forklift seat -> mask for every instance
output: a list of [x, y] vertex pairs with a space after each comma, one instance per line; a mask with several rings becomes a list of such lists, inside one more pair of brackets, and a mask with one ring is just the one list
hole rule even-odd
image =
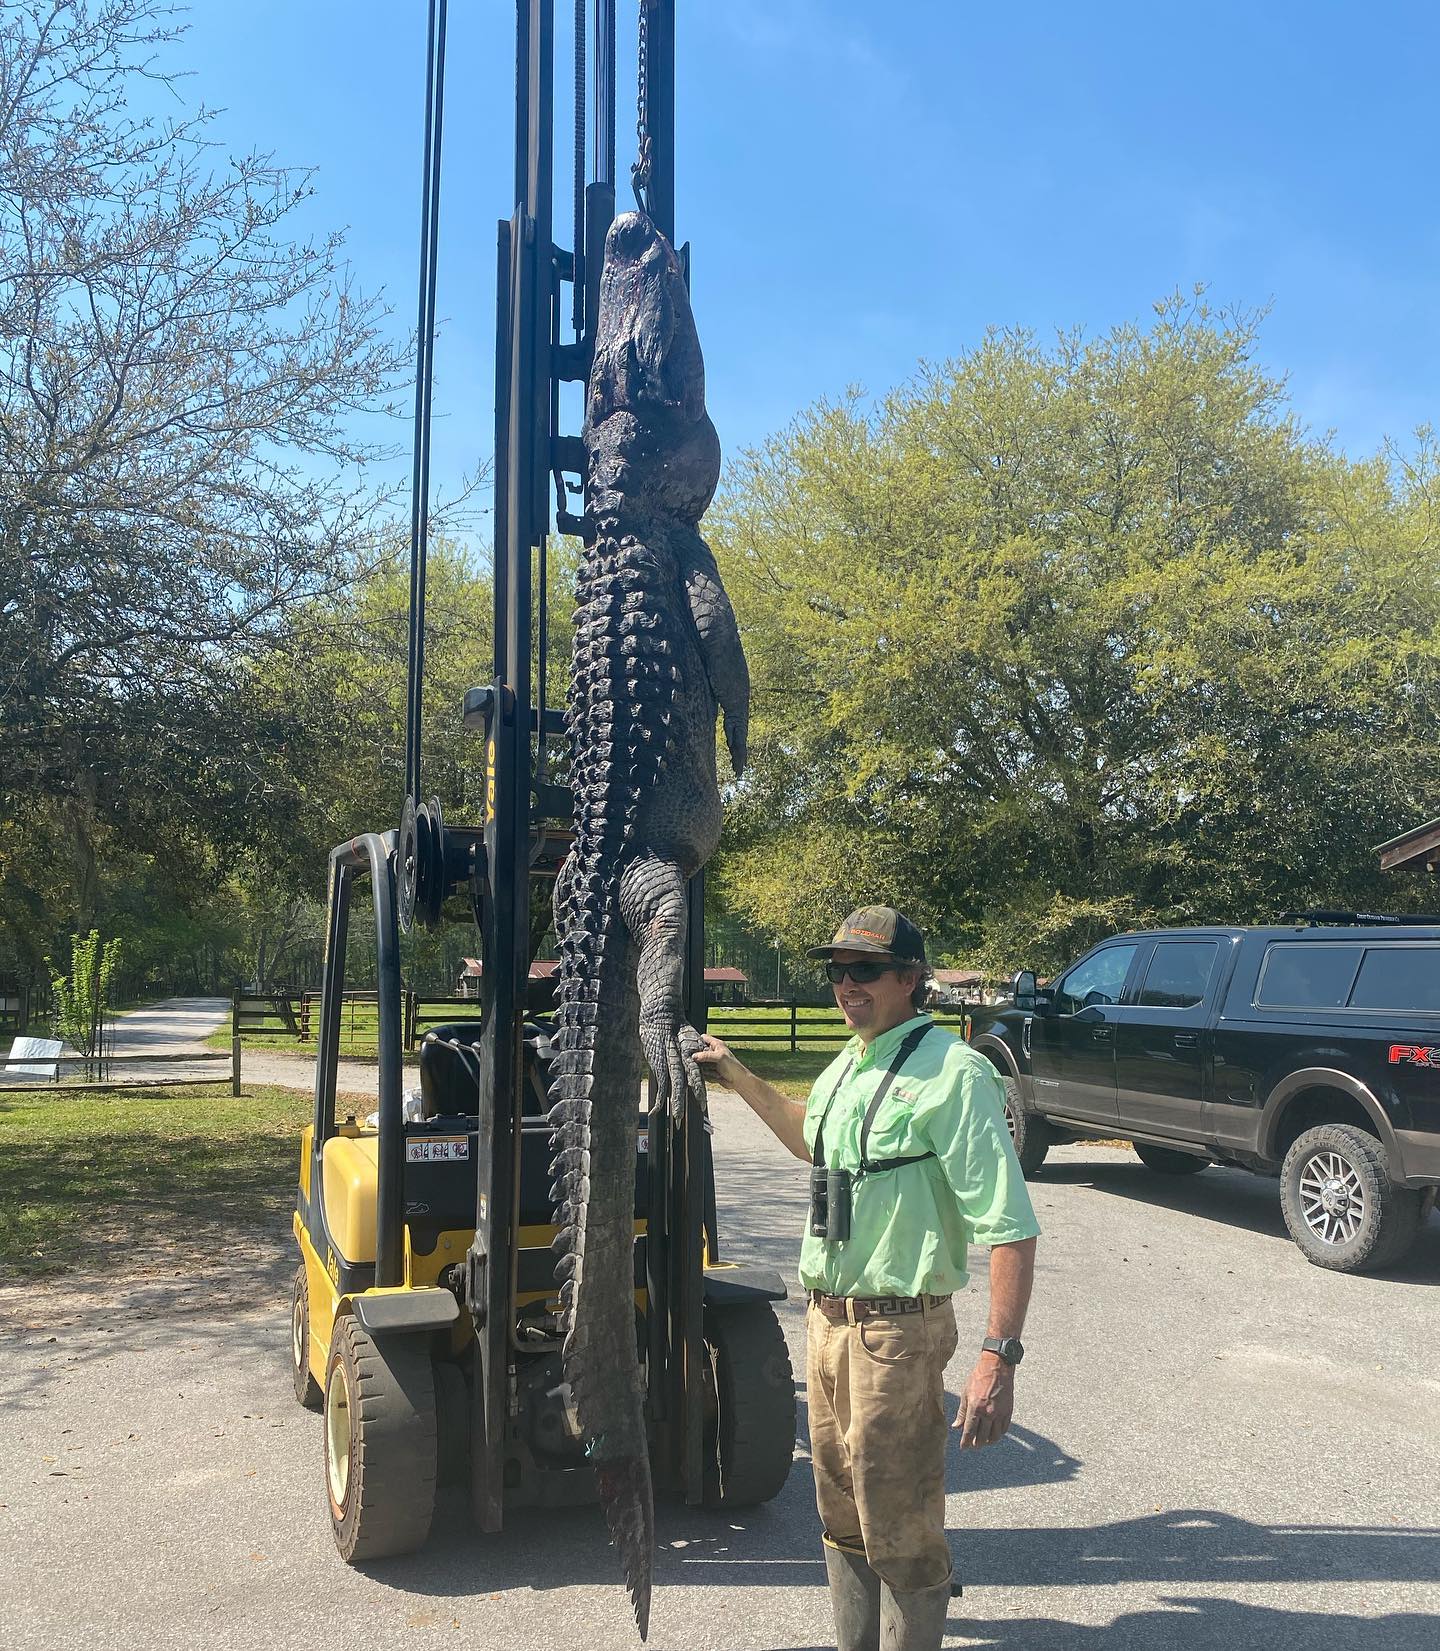
[[471, 1020], [441, 1024], [427, 1030], [421, 1042], [419, 1064], [422, 1117], [475, 1115], [478, 1108], [480, 1022]]
[[[419, 1064], [422, 1118], [477, 1115], [478, 1111], [480, 1021], [468, 1020], [441, 1024], [427, 1030], [420, 1045]], [[526, 1081], [522, 1099], [522, 1117], [543, 1119], [549, 1108], [547, 1075], [549, 1063], [551, 1026], [527, 1020], [524, 1027]]]

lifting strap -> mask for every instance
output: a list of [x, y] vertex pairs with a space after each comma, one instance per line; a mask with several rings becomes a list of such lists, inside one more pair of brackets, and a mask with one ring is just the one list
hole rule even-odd
[[[871, 1160], [868, 1155], [869, 1136], [879, 1109], [900, 1071], [933, 1026], [932, 1021], [909, 1032], [900, 1046], [893, 1061], [886, 1070], [866, 1110], [860, 1129], [860, 1167], [856, 1174], [857, 1180], [867, 1174], [876, 1173], [923, 1161], [936, 1155], [931, 1151], [881, 1160]], [[834, 1100], [855, 1066], [852, 1060], [844, 1069], [828, 1097], [816, 1131], [812, 1162], [817, 1167], [824, 1166], [823, 1127]]]

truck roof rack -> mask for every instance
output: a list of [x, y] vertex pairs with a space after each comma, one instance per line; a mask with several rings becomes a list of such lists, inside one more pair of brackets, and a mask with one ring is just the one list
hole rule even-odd
[[1280, 920], [1284, 923], [1347, 926], [1440, 926], [1440, 914], [1395, 914], [1322, 909], [1283, 913]]

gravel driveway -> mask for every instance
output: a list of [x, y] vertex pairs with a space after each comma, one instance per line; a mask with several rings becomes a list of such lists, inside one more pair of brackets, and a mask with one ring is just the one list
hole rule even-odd
[[[1273, 1183], [1224, 1170], [1168, 1183], [1113, 1149], [1062, 1147], [1032, 1189], [1045, 1232], [1012, 1436], [991, 1450], [951, 1461], [949, 1519], [965, 1597], [953, 1605], [947, 1643], [1022, 1651], [1362, 1647], [1369, 1651], [1417, 1651], [1440, 1642], [1440, 1386], [1435, 1331], [1440, 1305], [1440, 1222], [1433, 1221], [1401, 1275], [1349, 1279], [1308, 1267], [1283, 1232]], [[330, 1647], [628, 1648], [638, 1644], [598, 1514], [516, 1514], [500, 1537], [478, 1537], [459, 1498], [446, 1499], [425, 1552], [360, 1572], [342, 1565], [330, 1537], [321, 1478], [321, 1420], [294, 1405], [287, 1370], [289, 1233], [244, 1234], [206, 1268], [143, 1276], [138, 1248], [126, 1284], [0, 1292], [0, 1594], [6, 1601], [5, 1642], [13, 1648]], [[664, 1505], [651, 1646], [726, 1651], [824, 1647], [832, 1644], [808, 1467], [802, 1443], [788, 1488], [770, 1508], [732, 1518]], [[723, 1235], [735, 1258], [765, 1260], [793, 1276], [805, 1177], [732, 1096], [715, 1098]], [[961, 1301], [962, 1356], [948, 1374], [952, 1393], [983, 1330], [983, 1287]], [[797, 1372], [803, 1373], [803, 1317], [794, 1301], [783, 1310]]]

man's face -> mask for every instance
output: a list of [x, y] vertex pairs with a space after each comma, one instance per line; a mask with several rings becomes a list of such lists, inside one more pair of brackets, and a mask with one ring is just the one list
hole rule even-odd
[[[848, 975], [833, 986], [836, 1001], [849, 1027], [866, 1041], [912, 1018], [915, 1013], [910, 996], [920, 972], [912, 965], [896, 965], [888, 969], [873, 981], [861, 984]], [[830, 959], [834, 964], [884, 962], [874, 954], [838, 949]]]

